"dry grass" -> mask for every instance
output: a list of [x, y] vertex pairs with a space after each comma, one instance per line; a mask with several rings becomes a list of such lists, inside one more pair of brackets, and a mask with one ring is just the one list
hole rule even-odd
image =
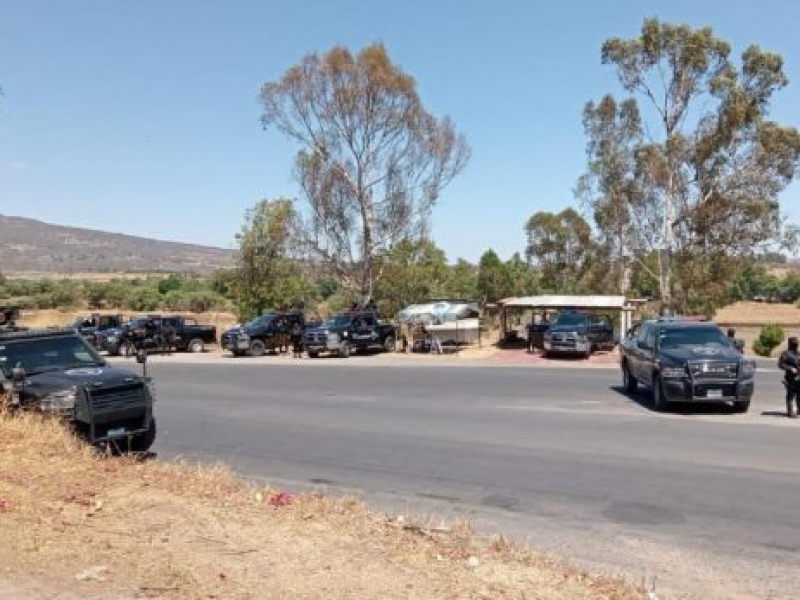
[[719, 323], [738, 325], [763, 325], [773, 323], [788, 325], [800, 325], [800, 307], [793, 304], [775, 304], [755, 302], [737, 302], [721, 309], [716, 314], [714, 320]]
[[481, 542], [464, 526], [444, 530], [430, 529], [377, 515], [357, 500], [310, 495], [295, 497], [288, 506], [277, 506], [275, 491], [241, 483], [222, 467], [212, 468], [130, 459], [104, 459], [85, 447], [54, 422], [29, 415], [17, 417], [0, 416], [0, 562], [5, 570], [0, 575], [22, 590], [36, 589], [45, 598], [67, 590], [82, 598], [257, 599], [275, 598], [390, 599], [396, 598], [623, 599], [641, 598], [634, 589], [615, 581], [587, 576], [554, 560], [540, 557], [501, 538]]

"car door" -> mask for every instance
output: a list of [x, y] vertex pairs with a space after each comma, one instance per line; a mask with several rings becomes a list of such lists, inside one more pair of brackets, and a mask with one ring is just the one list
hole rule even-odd
[[655, 353], [656, 337], [657, 327], [650, 325], [645, 328], [640, 336], [639, 350], [640, 352], [637, 380], [648, 386], [652, 386], [653, 382], [653, 374], [655, 363]]
[[640, 328], [635, 338], [629, 342], [630, 354], [631, 359], [629, 361], [631, 371], [637, 381], [646, 383], [643, 375], [644, 371], [643, 364], [645, 360], [646, 342], [647, 336], [652, 326], [644, 324]]

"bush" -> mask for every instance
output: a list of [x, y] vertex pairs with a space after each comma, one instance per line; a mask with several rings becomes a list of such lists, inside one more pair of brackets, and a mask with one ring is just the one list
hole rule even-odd
[[778, 325], [772, 324], [764, 327], [761, 331], [759, 336], [753, 345], [754, 352], [760, 356], [768, 357], [772, 355], [773, 350], [783, 342], [785, 335], [783, 328]]

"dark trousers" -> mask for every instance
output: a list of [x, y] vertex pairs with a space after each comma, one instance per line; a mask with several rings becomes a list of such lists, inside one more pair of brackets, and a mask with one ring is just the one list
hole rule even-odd
[[797, 380], [791, 381], [785, 381], [786, 391], [786, 397], [787, 413], [788, 415], [797, 414], [798, 410], [800, 410], [800, 400], [799, 396], [800, 388], [800, 384]]

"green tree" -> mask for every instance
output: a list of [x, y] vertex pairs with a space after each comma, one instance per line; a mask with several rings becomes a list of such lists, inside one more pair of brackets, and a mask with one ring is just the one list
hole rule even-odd
[[453, 299], [472, 300], [478, 300], [480, 296], [478, 290], [478, 268], [471, 263], [463, 259], [458, 259], [455, 265], [452, 265], [448, 270], [447, 280], [445, 286], [445, 292], [443, 295]]
[[478, 270], [477, 290], [481, 301], [485, 303], [495, 302], [511, 295], [511, 281], [507, 265], [503, 263], [495, 251], [489, 248], [480, 258]]
[[237, 237], [239, 248], [237, 259], [238, 263], [233, 282], [235, 300], [240, 317], [244, 319], [251, 318], [269, 309], [292, 306], [306, 301], [311, 292], [311, 286], [306, 277], [299, 262], [293, 258], [292, 234], [297, 217], [291, 200], [277, 199], [272, 201], [261, 201], [252, 209], [247, 212], [245, 224]]
[[373, 44], [356, 54], [337, 46], [324, 55], [310, 54], [276, 81], [263, 86], [261, 94], [264, 126], [273, 126], [300, 146], [295, 166], [303, 199], [307, 202], [309, 218], [302, 223], [304, 245], [314, 260], [326, 264], [344, 287], [365, 299], [371, 298], [380, 275], [379, 259], [403, 240], [422, 240], [426, 231], [428, 217], [443, 188], [464, 168], [469, 156], [469, 146], [448, 118], [438, 120], [422, 106], [414, 79], [393, 62], [382, 44]]
[[[684, 308], [693, 295], [718, 277], [715, 261], [705, 261], [706, 269], [702, 278], [693, 264], [702, 255], [745, 257], [766, 244], [790, 241], [776, 201], [781, 191], [793, 180], [800, 156], [800, 135], [797, 130], [768, 119], [771, 96], [787, 84], [781, 57], [752, 45], [743, 52], [739, 69], [730, 58], [730, 44], [716, 37], [710, 28], [694, 29], [685, 25], [672, 25], [651, 18], [645, 21], [639, 36], [630, 40], [611, 38], [602, 47], [602, 63], [614, 66], [623, 88], [648, 104], [655, 118], [644, 121], [649, 138], [636, 146], [636, 192], [628, 196], [638, 252], [657, 252], [659, 291], [662, 304], [669, 309]], [[692, 274], [692, 280], [679, 281], [679, 271]], [[594, 198], [602, 200], [606, 195], [599, 192]]]
[[429, 240], [425, 239], [420, 241], [405, 240], [399, 243], [380, 259], [380, 268], [383, 274], [376, 287], [376, 293], [381, 302], [380, 309], [386, 314], [395, 314], [408, 305], [444, 295], [448, 274], [448, 268], [445, 253]]
[[556, 214], [548, 212], [537, 212], [528, 221], [525, 228], [528, 240], [526, 252], [528, 259], [539, 271], [541, 287], [546, 291], [562, 293], [577, 293], [581, 288], [581, 281], [591, 263], [596, 247], [591, 226], [571, 207]]

